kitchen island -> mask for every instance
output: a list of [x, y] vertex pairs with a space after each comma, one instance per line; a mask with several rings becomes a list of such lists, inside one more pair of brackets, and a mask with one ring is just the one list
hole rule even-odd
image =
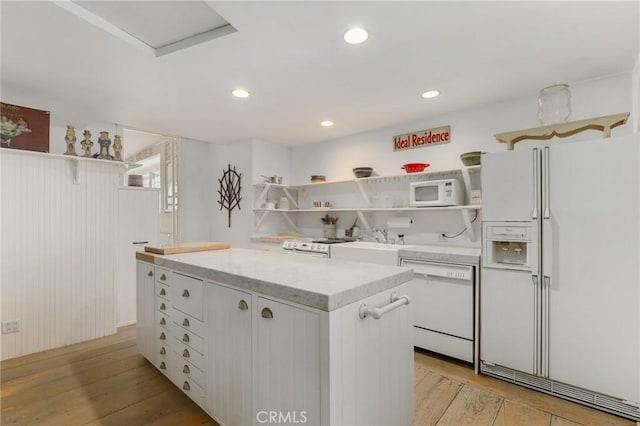
[[332, 425], [380, 424], [409, 425], [413, 419], [413, 346], [410, 333], [411, 321], [406, 295], [412, 271], [406, 268], [242, 249], [224, 250], [161, 256], [138, 253], [138, 345], [142, 354], [216, 420], [221, 424], [292, 424], [296, 423]]

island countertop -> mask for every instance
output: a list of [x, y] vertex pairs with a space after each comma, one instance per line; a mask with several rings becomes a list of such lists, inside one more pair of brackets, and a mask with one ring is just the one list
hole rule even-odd
[[146, 256], [142, 257], [137, 255], [137, 259], [153, 263], [157, 266], [163, 267], [192, 276], [225, 284], [326, 311], [331, 311], [397, 286], [412, 279], [413, 271], [408, 268], [338, 260], [307, 256], [299, 256], [256, 250], [233, 248], [231, 249], [170, 255]]

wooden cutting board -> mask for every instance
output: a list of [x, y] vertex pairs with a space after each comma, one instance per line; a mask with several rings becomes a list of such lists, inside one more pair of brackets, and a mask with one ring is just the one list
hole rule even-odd
[[230, 244], [223, 242], [201, 242], [197, 243], [186, 243], [175, 246], [160, 246], [156, 247], [152, 246], [144, 246], [145, 253], [146, 252], [163, 255], [172, 254], [176, 254], [193, 252], [215, 250], [226, 249], [230, 248]]

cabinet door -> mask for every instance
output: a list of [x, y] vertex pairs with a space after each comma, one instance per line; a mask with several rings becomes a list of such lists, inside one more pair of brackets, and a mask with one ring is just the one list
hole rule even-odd
[[213, 283], [205, 283], [205, 314], [207, 354], [207, 408], [220, 422], [230, 426], [253, 424], [254, 417], [251, 404], [252, 372], [252, 302], [250, 294]]
[[144, 262], [137, 262], [136, 269], [137, 281], [136, 304], [137, 305], [136, 314], [137, 321], [136, 325], [137, 339], [137, 345], [142, 355], [152, 362], [154, 362], [154, 354], [153, 347], [155, 324], [154, 318], [155, 306], [155, 270], [154, 266]]
[[275, 421], [281, 423], [297, 423], [320, 424], [320, 333], [319, 314], [260, 297], [258, 301], [257, 318], [256, 383], [255, 398], [256, 404], [254, 409], [258, 422], [268, 421], [268, 412], [276, 412], [279, 417]]

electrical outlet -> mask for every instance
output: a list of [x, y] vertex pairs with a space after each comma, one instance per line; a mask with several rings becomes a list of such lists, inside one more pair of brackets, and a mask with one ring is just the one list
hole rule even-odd
[[2, 334], [6, 334], [19, 332], [19, 320], [14, 320], [10, 321], [2, 322]]

